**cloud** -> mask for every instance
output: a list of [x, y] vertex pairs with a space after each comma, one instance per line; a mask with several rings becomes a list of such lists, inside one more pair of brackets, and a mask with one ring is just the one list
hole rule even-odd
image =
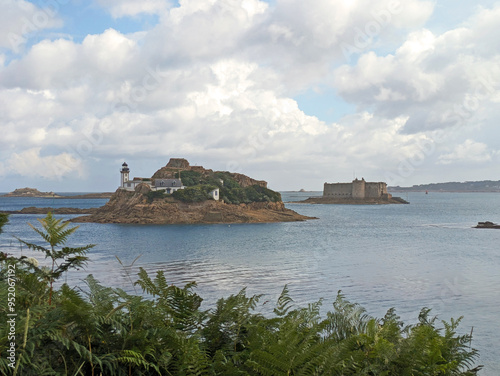
[[364, 108], [373, 108], [377, 115], [390, 117], [401, 116], [408, 116], [408, 121], [403, 131], [411, 133], [453, 127], [466, 127], [481, 120], [482, 113], [498, 95], [499, 83], [496, 78], [500, 75], [498, 48], [498, 28], [492, 19], [500, 19], [500, 5], [492, 9], [484, 9], [474, 16], [468, 27], [462, 27], [448, 31], [440, 35], [434, 35], [431, 31], [423, 29], [411, 33], [403, 44], [392, 54], [380, 56], [373, 50], [362, 55], [355, 66], [344, 65], [335, 70], [334, 84], [343, 98]]
[[488, 145], [468, 139], [463, 144], [457, 145], [453, 151], [447, 154], [439, 155], [439, 163], [446, 165], [454, 163], [469, 163], [476, 164], [488, 162], [492, 160], [493, 153], [489, 150]]
[[[13, 174], [16, 167], [23, 176], [34, 166], [46, 171], [50, 163], [76, 166], [63, 174], [83, 174], [92, 167], [127, 157], [163, 160], [173, 155], [209, 161], [227, 169], [234, 166], [243, 171], [261, 166], [282, 166], [280, 174], [292, 177], [296, 172], [286, 167], [291, 163], [321, 179], [330, 174], [351, 178], [353, 170], [367, 169], [375, 180], [397, 169], [399, 162], [416, 158], [422, 154], [422, 144], [433, 145], [433, 155], [427, 155], [423, 168], [450, 160], [457, 146], [472, 138], [495, 150], [485, 134], [493, 129], [492, 104], [500, 101], [495, 77], [500, 77], [498, 55], [487, 49], [488, 40], [496, 38], [495, 20], [499, 8], [482, 9], [461, 27], [439, 34], [420, 28], [433, 12], [433, 2], [412, 0], [399, 4], [388, 0], [370, 1], [318, 1], [309, 4], [295, 0], [279, 0], [270, 4], [256, 0], [182, 0], [176, 8], [165, 2], [150, 1], [140, 8], [128, 1], [111, 1], [108, 9], [116, 18], [158, 12], [158, 24], [150, 30], [126, 34], [110, 28], [101, 33], [88, 35], [79, 42], [62, 38], [40, 40], [17, 59], [8, 61], [0, 69], [0, 151], [4, 174]], [[317, 86], [329, 84], [343, 100], [356, 104], [357, 110], [329, 123], [303, 111], [294, 96]], [[349, 65], [342, 50], [342, 42], [358, 48], [356, 64]], [[355, 46], [359, 31], [375, 30], [363, 46]], [[445, 134], [440, 145], [433, 137], [433, 132], [441, 128]], [[327, 105], [333, 109], [344, 104], [338, 97]], [[46, 176], [58, 176], [54, 171]]]
[[102, 7], [109, 10], [109, 11], [114, 18], [119, 18], [127, 16], [136, 16], [142, 14], [155, 14], [160, 13], [165, 10], [169, 6], [169, 2], [165, 0], [143, 0], [139, 1], [133, 0], [96, 0], [97, 4]]
[[32, 148], [19, 153], [13, 153], [7, 161], [0, 166], [0, 173], [6, 174], [7, 172], [31, 178], [59, 179], [70, 174], [77, 174], [81, 175], [83, 171], [81, 162], [69, 154], [65, 153], [54, 155], [41, 156], [41, 148]]
[[53, 1], [50, 6], [42, 8], [37, 6], [30, 2], [23, 0], [0, 0], [0, 5], [2, 10], [0, 13], [0, 48], [5, 48], [15, 52], [19, 52], [26, 42], [30, 34], [34, 34], [43, 30], [62, 26], [62, 22], [58, 16], [59, 7], [60, 7], [59, 1]]

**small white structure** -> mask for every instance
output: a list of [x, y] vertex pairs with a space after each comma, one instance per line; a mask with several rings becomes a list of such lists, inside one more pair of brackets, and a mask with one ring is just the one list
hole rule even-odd
[[219, 188], [217, 188], [215, 189], [209, 193], [214, 200], [218, 201], [219, 199], [220, 194], [219, 193]]

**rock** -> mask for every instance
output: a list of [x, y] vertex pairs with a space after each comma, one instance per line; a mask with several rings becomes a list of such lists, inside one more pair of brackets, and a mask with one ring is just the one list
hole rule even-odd
[[314, 218], [301, 215], [285, 207], [284, 202], [256, 202], [244, 205], [234, 205], [212, 200], [196, 203], [185, 203], [160, 199], [149, 202], [146, 196], [139, 192], [131, 192], [119, 189], [107, 204], [100, 208], [90, 215], [71, 219], [72, 222], [118, 223], [151, 224], [189, 224], [212, 223], [257, 223], [302, 221]]
[[171, 158], [167, 164], [166, 166], [167, 168], [184, 169], [188, 169], [190, 168], [190, 164], [189, 163], [186, 159], [182, 158]]
[[267, 188], [267, 183], [266, 181], [258, 180], [253, 179], [245, 175], [238, 173], [230, 173], [232, 178], [234, 178], [240, 185], [243, 188], [254, 185], [258, 185]]
[[200, 203], [189, 204], [178, 202], [155, 201], [149, 204], [145, 203], [142, 198], [136, 196], [141, 195], [136, 193], [129, 197], [124, 197], [100, 208], [92, 215], [71, 219], [74, 222], [121, 223], [154, 224], [190, 224], [213, 223], [256, 223], [302, 221], [314, 218], [301, 215], [289, 209], [278, 203], [254, 203], [243, 207], [239, 205], [233, 205], [211, 200]]
[[356, 205], [374, 205], [397, 204], [408, 204], [410, 203], [400, 197], [382, 198], [368, 198], [364, 199], [344, 198], [333, 198], [320, 196], [318, 197], [311, 197], [305, 200], [301, 201], [296, 201], [292, 203], [315, 204], [333, 204]]
[[41, 192], [36, 189], [32, 188], [26, 188], [15, 189], [14, 191], [4, 195], [1, 197], [36, 197], [47, 198], [62, 197], [57, 195], [53, 192]]
[[238, 182], [242, 188], [254, 185], [258, 185], [267, 188], [267, 182], [262, 180], [255, 180], [243, 174], [224, 171], [217, 171], [215, 172], [211, 169], [206, 169], [201, 166], [191, 166], [187, 160], [182, 158], [171, 158], [166, 166], [162, 167], [153, 174], [152, 179], [167, 179], [176, 178], [179, 171], [181, 171], [181, 179], [182, 177], [182, 171], [194, 171], [199, 173], [203, 176], [209, 176], [219, 172], [225, 172]]
[[473, 228], [485, 228], [496, 229], [500, 229], [500, 225], [497, 224], [489, 221], [484, 221], [486, 222], [478, 222], [478, 224]]
[[151, 188], [148, 184], [142, 183], [135, 187], [135, 192], [142, 194], [146, 194], [150, 192], [151, 192]]
[[81, 214], [79, 215], [86, 214], [91, 214], [96, 212], [97, 208], [80, 209], [78, 208], [60, 208], [38, 207], [28, 207], [18, 211], [3, 211], [4, 213], [11, 214], [46, 214], [50, 212], [54, 214], [63, 214], [68, 215]]

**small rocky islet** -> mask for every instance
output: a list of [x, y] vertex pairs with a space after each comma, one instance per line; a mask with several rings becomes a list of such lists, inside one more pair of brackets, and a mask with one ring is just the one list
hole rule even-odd
[[139, 178], [129, 179], [130, 170], [125, 162], [122, 166], [121, 175], [122, 180], [121, 185], [105, 205], [95, 210], [92, 214], [71, 219], [74, 222], [149, 224], [192, 224], [215, 223], [258, 223], [302, 221], [315, 218], [305, 216], [286, 208], [279, 193], [267, 188], [267, 182], [253, 179], [243, 174], [207, 169], [201, 166], [191, 166], [187, 160], [182, 158], [171, 158], [167, 165], [161, 168], [150, 178]]

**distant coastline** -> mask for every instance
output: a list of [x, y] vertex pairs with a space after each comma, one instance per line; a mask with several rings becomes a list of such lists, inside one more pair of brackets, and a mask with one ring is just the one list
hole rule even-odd
[[411, 187], [389, 186], [387, 191], [396, 192], [451, 192], [485, 192], [496, 193], [500, 192], [500, 180], [498, 181], [484, 180], [486, 181], [449, 182], [441, 183], [434, 183], [415, 185]]
[[41, 198], [62, 199], [107, 199], [112, 197], [113, 192], [92, 193], [78, 194], [71, 194], [69, 195], [60, 193], [50, 192], [42, 192], [37, 189], [33, 188], [20, 188], [8, 193], [4, 194], [0, 196], [1, 197]]

